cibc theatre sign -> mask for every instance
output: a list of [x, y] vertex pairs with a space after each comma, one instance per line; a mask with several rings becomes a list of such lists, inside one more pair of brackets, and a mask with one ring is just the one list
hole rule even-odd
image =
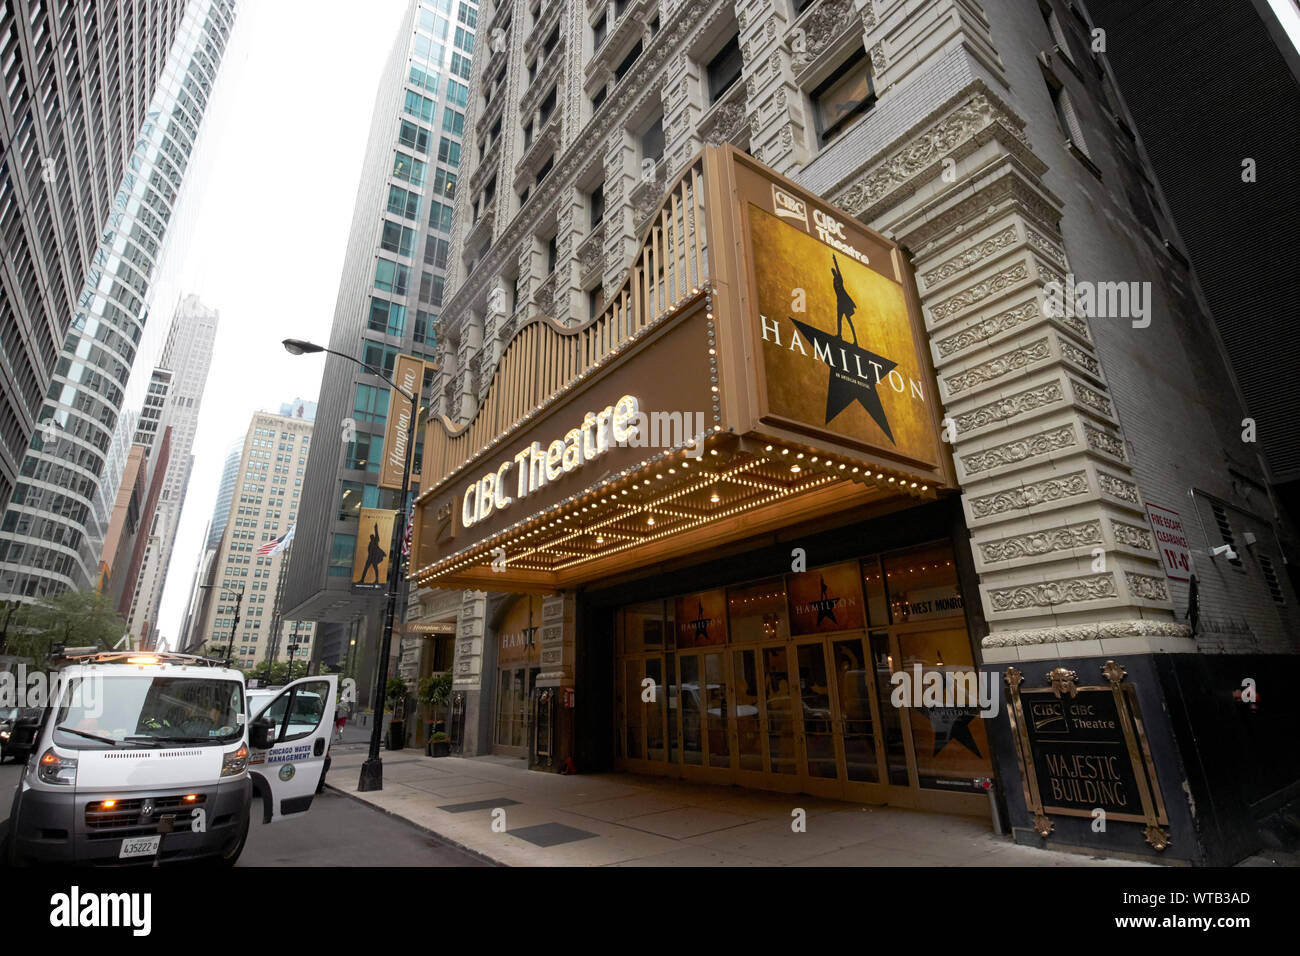
[[421, 493], [416, 505], [413, 574], [421, 586], [475, 586], [520, 590], [564, 587], [789, 525], [901, 493], [930, 497], [954, 486], [950, 460], [941, 452], [938, 404], [911, 273], [900, 248], [732, 147], [708, 147], [685, 167], [647, 221], [638, 253], [602, 313], [574, 327], [535, 314], [513, 331], [475, 415], [466, 424], [431, 418], [425, 437]]

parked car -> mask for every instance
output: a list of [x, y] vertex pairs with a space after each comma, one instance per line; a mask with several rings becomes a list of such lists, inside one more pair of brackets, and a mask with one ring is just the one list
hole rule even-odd
[[0, 763], [10, 758], [19, 763], [25, 762], [35, 746], [35, 739], [39, 729], [42, 713], [42, 708], [15, 708], [0, 711]]

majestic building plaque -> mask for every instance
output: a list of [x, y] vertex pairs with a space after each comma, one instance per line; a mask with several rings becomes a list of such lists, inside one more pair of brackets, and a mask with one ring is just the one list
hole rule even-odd
[[1146, 841], [1159, 851], [1169, 846], [1168, 820], [1138, 708], [1134, 686], [1123, 683], [1125, 670], [1112, 660], [1101, 668], [1107, 684], [1078, 687], [1075, 673], [1060, 667], [1047, 674], [1048, 687], [1022, 688], [1023, 674], [1012, 666], [1006, 673], [1011, 722], [1026, 804], [1033, 816], [1036, 831], [1045, 838], [1055, 829], [1048, 814], [1097, 818], [1104, 813], [1107, 820], [1145, 824]]

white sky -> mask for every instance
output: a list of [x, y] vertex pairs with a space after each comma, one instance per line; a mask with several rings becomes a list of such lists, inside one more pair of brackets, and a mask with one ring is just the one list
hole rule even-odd
[[320, 356], [290, 357], [279, 343], [285, 336], [327, 341], [332, 322], [343, 259], [379, 76], [407, 3], [400, 0], [240, 0], [236, 24], [176, 219], [185, 221], [188, 241], [162, 264], [152, 311], [158, 320], [170, 321], [176, 296], [193, 292], [220, 314], [212, 365], [201, 407], [193, 451], [196, 456], [159, 615], [160, 635], [172, 641], [178, 637], [227, 447], [245, 433], [255, 410], [273, 410], [297, 397], [316, 400], [323, 363]]

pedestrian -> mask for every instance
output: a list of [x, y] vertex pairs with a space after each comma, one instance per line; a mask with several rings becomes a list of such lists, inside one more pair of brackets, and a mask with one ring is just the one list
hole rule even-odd
[[336, 717], [336, 731], [335, 740], [342, 740], [344, 730], [348, 717], [349, 704], [340, 704]]

